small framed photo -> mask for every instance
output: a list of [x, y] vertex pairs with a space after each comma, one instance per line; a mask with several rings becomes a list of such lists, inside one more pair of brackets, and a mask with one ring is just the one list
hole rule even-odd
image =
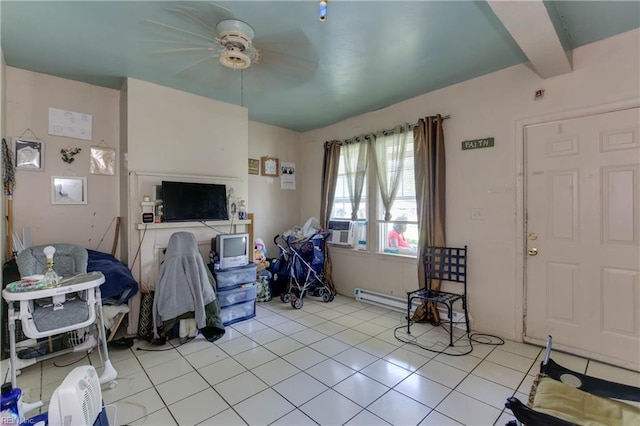
[[259, 160], [257, 159], [253, 159], [249, 158], [248, 161], [248, 174], [257, 175], [259, 174]]
[[14, 157], [16, 169], [25, 170], [40, 171], [44, 171], [44, 142], [37, 140], [30, 140], [19, 138], [13, 138], [14, 146]]
[[51, 204], [87, 204], [87, 177], [51, 176]]
[[272, 176], [276, 177], [279, 176], [279, 162], [278, 158], [269, 157], [261, 157], [261, 166], [262, 170], [261, 171], [263, 176]]

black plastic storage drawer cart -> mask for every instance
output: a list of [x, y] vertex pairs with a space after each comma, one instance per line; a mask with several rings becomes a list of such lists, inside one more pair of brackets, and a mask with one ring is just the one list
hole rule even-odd
[[238, 322], [255, 317], [256, 297], [257, 292], [256, 275], [256, 266], [253, 262], [247, 265], [233, 268], [214, 270], [213, 273], [216, 280], [217, 294], [220, 306], [220, 314], [224, 327]]

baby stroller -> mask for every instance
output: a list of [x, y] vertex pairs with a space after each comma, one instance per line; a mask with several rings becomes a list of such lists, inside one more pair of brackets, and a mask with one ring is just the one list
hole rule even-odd
[[273, 239], [280, 251], [281, 262], [286, 264], [289, 281], [288, 290], [280, 295], [281, 300], [286, 303], [291, 303], [292, 308], [299, 309], [303, 306], [303, 298], [308, 294], [321, 298], [325, 303], [334, 300], [334, 295], [324, 282], [324, 274], [325, 244], [330, 232], [319, 232], [307, 238], [298, 239], [293, 235], [286, 237], [278, 235]]

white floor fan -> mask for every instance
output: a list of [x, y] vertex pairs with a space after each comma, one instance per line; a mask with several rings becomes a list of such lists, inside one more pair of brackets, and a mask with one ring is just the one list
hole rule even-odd
[[[227, 9], [214, 3], [209, 3], [199, 8], [182, 5], [163, 8], [174, 20], [170, 23], [143, 19], [142, 24], [160, 38], [146, 39], [141, 42], [156, 47], [148, 49], [149, 55], [166, 57], [171, 54], [179, 58], [184, 65], [174, 75], [187, 78], [196, 74], [206, 67], [204, 71], [216, 89], [229, 88], [231, 79], [241, 77], [243, 85], [253, 92], [262, 92], [279, 88], [289, 88], [303, 83], [312, 79], [318, 67], [317, 57], [314, 49], [303, 31], [297, 29], [271, 36], [256, 35], [252, 27], [245, 22], [234, 18], [233, 13]], [[242, 70], [242, 73], [230, 73], [229, 70]]]
[[75, 426], [109, 426], [110, 422], [103, 403], [99, 377], [94, 367], [90, 365], [85, 365], [73, 369], [55, 390], [48, 406], [48, 411], [28, 419], [20, 425], [50, 426], [54, 425]]

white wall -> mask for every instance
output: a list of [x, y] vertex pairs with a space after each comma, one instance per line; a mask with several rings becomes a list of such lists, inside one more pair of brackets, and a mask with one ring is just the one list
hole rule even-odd
[[[5, 131], [6, 129], [6, 111], [5, 107], [6, 103], [6, 66], [4, 56], [0, 47], [0, 138], [4, 138], [6, 135]], [[0, 258], [3, 262], [7, 259], [6, 238], [7, 232], [6, 225], [4, 224], [0, 228]], [[0, 205], [0, 217], [5, 218], [6, 202], [6, 193], [3, 187]], [[0, 278], [2, 276], [0, 271]]]
[[306, 219], [300, 216], [300, 190], [299, 174], [304, 173], [299, 167], [299, 133], [281, 128], [254, 122], [249, 122], [249, 158], [260, 159], [263, 155], [277, 158], [282, 162], [293, 162], [296, 166], [296, 190], [281, 189], [281, 180], [279, 176], [271, 178], [260, 175], [249, 175], [249, 195], [248, 212], [254, 212], [254, 235], [263, 239], [266, 245], [268, 257], [279, 257], [279, 252], [273, 242], [273, 238], [294, 226], [303, 224]]
[[[2, 117], [10, 113], [10, 128], [1, 128], [7, 136], [20, 136], [28, 128], [46, 143], [45, 172], [18, 171], [18, 190], [15, 203], [16, 229], [20, 235], [23, 225], [32, 227], [34, 245], [53, 241], [77, 243], [92, 249], [117, 213], [122, 216], [121, 237], [119, 245], [123, 260], [127, 262], [129, 229], [138, 222], [139, 200], [135, 200], [130, 209], [133, 221], [129, 220], [128, 203], [128, 175], [130, 170], [192, 175], [233, 177], [236, 195], [247, 200], [248, 210], [257, 213], [256, 232], [268, 242], [278, 233], [300, 222], [297, 199], [299, 191], [281, 191], [279, 177], [271, 184], [262, 176], [251, 176], [252, 194], [248, 193], [247, 160], [249, 156], [249, 124], [247, 109], [133, 79], [127, 80], [121, 92], [9, 67], [7, 74], [3, 63], [1, 79], [10, 81], [10, 90], [2, 90], [2, 96], [8, 93], [7, 101], [0, 102]], [[274, 156], [284, 161], [297, 161], [297, 132], [251, 122], [251, 157]], [[47, 113], [50, 106], [93, 114], [93, 142], [47, 135]], [[55, 206], [50, 204], [50, 178], [51, 174], [88, 176], [89, 205]], [[89, 147], [104, 139], [110, 146], [118, 148], [118, 168], [116, 176], [88, 175]], [[59, 149], [65, 146], [78, 146], [84, 149], [69, 166], [60, 160]], [[113, 226], [99, 248], [108, 252], [113, 242]], [[24, 138], [33, 138], [28, 131]]]
[[[119, 215], [119, 176], [100, 175], [90, 175], [89, 170], [90, 147], [103, 141], [117, 150], [119, 145], [118, 91], [6, 66], [6, 103], [7, 125], [5, 134], [9, 137], [22, 136], [27, 139], [39, 139], [45, 143], [44, 171], [17, 170], [14, 200], [14, 229], [21, 237], [23, 227], [31, 227], [33, 245], [53, 243], [72, 243], [91, 249], [110, 252], [114, 236], [114, 218]], [[53, 107], [92, 115], [92, 141], [48, 135], [48, 107]], [[87, 177], [88, 186], [88, 205], [51, 205], [51, 179], [52, 175]], [[82, 150], [70, 165], [61, 160], [60, 150], [64, 147], [80, 147]]]
[[119, 189], [120, 211], [121, 222], [119, 247], [121, 255], [120, 259], [126, 263], [129, 255], [128, 251], [129, 231], [129, 209], [130, 205], [128, 197], [128, 159], [127, 110], [127, 103], [128, 99], [127, 94], [127, 81], [125, 80], [120, 91], [119, 104], [119, 114], [120, 126], [119, 130], [120, 144], [120, 149], [118, 153], [118, 162], [122, 165], [119, 169], [119, 175], [121, 184]]
[[161, 171], [169, 173], [206, 175], [236, 177], [246, 177], [247, 172], [246, 168], [248, 151], [248, 115], [246, 108], [225, 103], [139, 80], [127, 79], [127, 101], [128, 166], [130, 171]]
[[[521, 271], [517, 271], [518, 254], [522, 249], [517, 242], [521, 230], [516, 227], [517, 207], [523, 203], [516, 198], [517, 184], [516, 169], [523, 161], [516, 156], [518, 149], [516, 145], [519, 120], [640, 98], [640, 30], [636, 29], [577, 49], [573, 52], [574, 72], [544, 80], [523, 64], [416, 97], [385, 109], [361, 115], [325, 128], [307, 132], [301, 135], [301, 168], [306, 172], [299, 175], [302, 189], [300, 205], [302, 217], [318, 214], [320, 207], [321, 172], [323, 157], [322, 145], [326, 140], [342, 139], [365, 132], [389, 128], [401, 122], [414, 122], [421, 117], [438, 113], [452, 115], [444, 124], [447, 166], [447, 244], [452, 246], [469, 245], [469, 303], [474, 329], [519, 339], [519, 332], [522, 288]], [[387, 256], [339, 250], [331, 250], [334, 261], [334, 280], [340, 293], [351, 296], [355, 287], [362, 287], [399, 295], [416, 287], [415, 262], [391, 259]], [[461, 141], [484, 137], [495, 137], [495, 148], [461, 151]], [[484, 221], [471, 221], [471, 208], [483, 208]], [[538, 89], [545, 89], [544, 99], [534, 101], [534, 92]]]
[[[126, 86], [126, 111], [127, 163], [129, 174], [129, 264], [136, 273], [133, 261], [139, 240], [139, 234], [135, 227], [140, 221], [142, 195], [149, 195], [154, 198], [153, 185], [161, 183], [163, 176], [167, 176], [166, 180], [191, 181], [204, 181], [231, 185], [239, 198], [247, 199], [248, 117], [247, 109], [136, 79], [128, 79]], [[147, 175], [146, 171], [158, 176]]]
[[[128, 264], [136, 278], [143, 288], [149, 289], [154, 286], [157, 261], [160, 254], [153, 250], [156, 241], [162, 247], [163, 231], [139, 231], [136, 226], [140, 221], [142, 195], [149, 195], [154, 198], [153, 185], [160, 184], [165, 175], [167, 180], [188, 181], [201, 181], [231, 185], [238, 197], [247, 199], [248, 117], [247, 109], [135, 79], [127, 79], [126, 86], [123, 90], [123, 106], [126, 105], [126, 132], [128, 179]], [[138, 307], [138, 295], [130, 302], [131, 312], [128, 333], [137, 333]], [[153, 252], [136, 254], [139, 246], [146, 250], [150, 247]], [[225, 227], [220, 231], [210, 230], [210, 237], [215, 236], [216, 232], [231, 232]], [[198, 242], [206, 236], [199, 233]], [[191, 228], [186, 228], [181, 230], [192, 232]]]
[[193, 180], [200, 181], [200, 177], [210, 176], [212, 181], [232, 185], [236, 199], [246, 199], [247, 211], [254, 213], [254, 235], [263, 239], [267, 245], [269, 257], [278, 257], [278, 251], [272, 241], [275, 235], [301, 223], [299, 200], [301, 191], [299, 184], [296, 190], [282, 190], [280, 184], [280, 178], [269, 178], [259, 175], [248, 175], [248, 158], [260, 159], [263, 155], [298, 164], [298, 133], [277, 127], [248, 121], [248, 109], [138, 80], [128, 79], [127, 86], [122, 95], [127, 100], [120, 106], [126, 109], [126, 141], [128, 148], [129, 181], [134, 182], [130, 199], [129, 250], [130, 265], [136, 271], [138, 266], [132, 265], [139, 239], [139, 231], [134, 229], [139, 220], [139, 195], [150, 194], [150, 189], [144, 189], [144, 182], [150, 182], [150, 177], [137, 178], [130, 174], [149, 172], [172, 175], [195, 175]]

